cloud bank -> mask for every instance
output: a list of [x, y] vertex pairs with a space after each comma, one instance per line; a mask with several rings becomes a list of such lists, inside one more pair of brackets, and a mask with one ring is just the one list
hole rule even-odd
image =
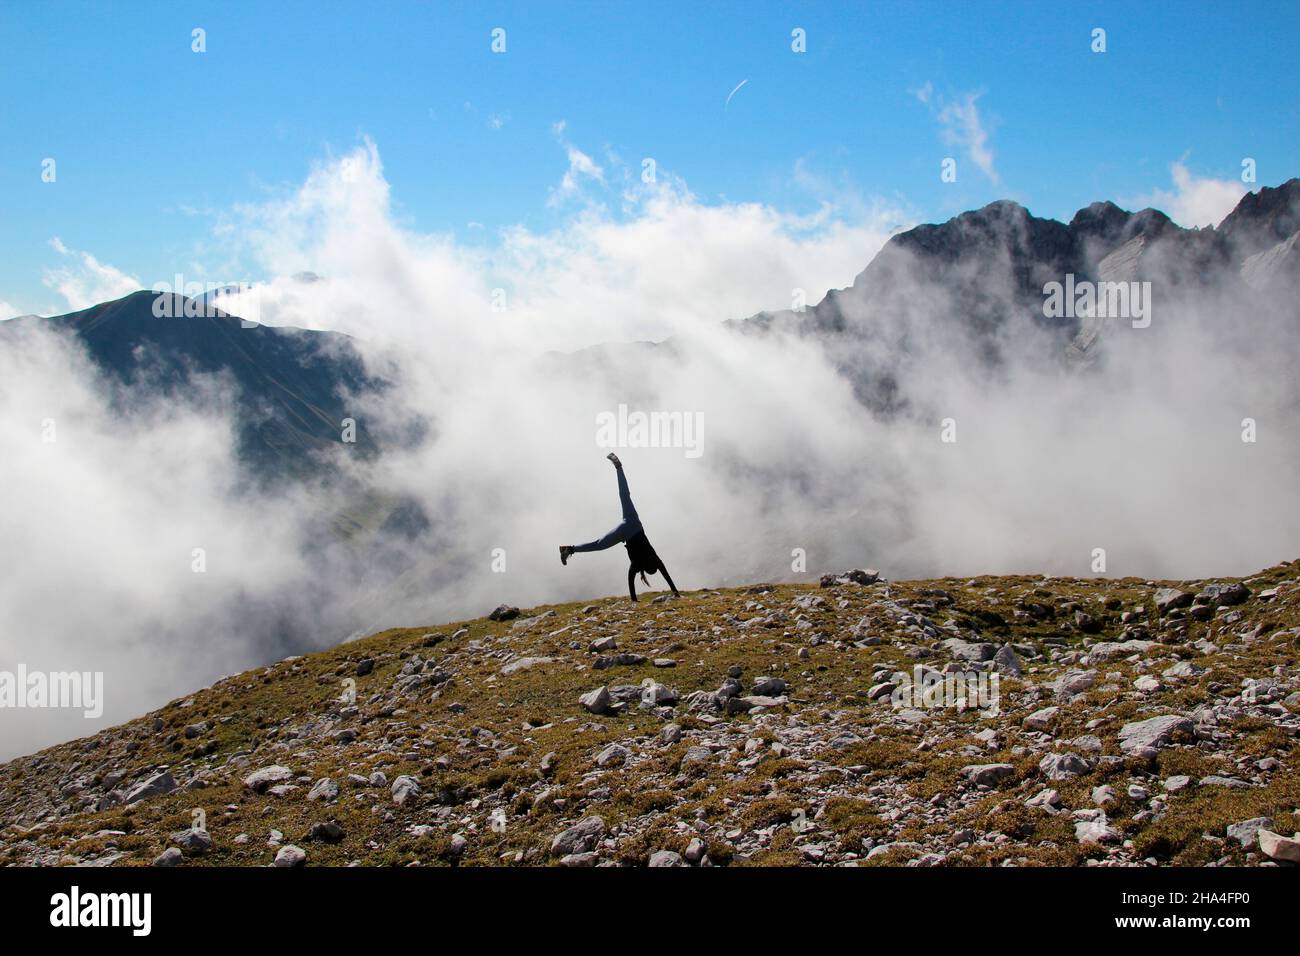
[[[1098, 368], [1074, 375], [1048, 359], [1052, 343], [1022, 316], [998, 331], [999, 365], [981, 363], [960, 319], [966, 306], [920, 284], [897, 290], [907, 310], [863, 317], [857, 346], [835, 353], [813, 338], [737, 334], [722, 323], [848, 287], [903, 215], [888, 207], [847, 220], [830, 207], [799, 217], [758, 204], [705, 205], [670, 175], [648, 184], [610, 160], [596, 176], [574, 175], [575, 213], [554, 230], [505, 229], [491, 245], [462, 246], [452, 236], [411, 231], [396, 218], [378, 149], [371, 143], [319, 166], [289, 196], [228, 211], [215, 230], [222, 257], [257, 263], [263, 322], [350, 332], [373, 368], [394, 377], [389, 393], [354, 399], [357, 424], [382, 436], [421, 435], [372, 463], [343, 457], [347, 483], [251, 497], [242, 488], [232, 450], [228, 382], [206, 380], [190, 403], [123, 401], [70, 344], [36, 332], [20, 349], [0, 349], [0, 426], [20, 437], [1, 461], [5, 554], [16, 571], [0, 581], [9, 623], [0, 639], [0, 667], [106, 670], [106, 722], [120, 721], [232, 671], [391, 625], [436, 625], [492, 609], [622, 593], [626, 574], [622, 548], [559, 562], [556, 546], [596, 538], [619, 520], [614, 474], [596, 440], [598, 417], [628, 407], [701, 416], [704, 453], [695, 459], [679, 448], [619, 448], [645, 529], [683, 589], [796, 577], [795, 553], [806, 553], [807, 574], [871, 564], [891, 577], [1024, 571], [1088, 575], [1094, 548], [1107, 549], [1110, 575], [1172, 576], [1241, 573], [1294, 556], [1300, 521], [1290, 484], [1297, 470], [1295, 340], [1282, 323], [1258, 320], [1243, 337], [1230, 299], [1167, 300], [1149, 335], [1114, 329]], [[909, 414], [882, 419], [867, 412], [841, 368], [891, 363], [910, 399]], [[329, 517], [399, 500], [418, 502], [429, 524], [367, 531], [361, 543], [330, 538]], [[43, 715], [5, 729], [0, 756], [94, 730], [85, 720]], [[75, 302], [122, 275], [81, 253], [56, 283]], [[1257, 419], [1260, 441], [1242, 444], [1240, 421]], [[54, 444], [40, 441], [41, 421], [59, 423]], [[957, 443], [940, 441], [944, 418], [956, 421]], [[193, 572], [193, 548], [205, 549], [207, 572]]]
[[1151, 207], [1161, 210], [1177, 223], [1186, 228], [1217, 226], [1235, 207], [1248, 190], [1239, 180], [1225, 180], [1196, 176], [1180, 161], [1170, 166], [1173, 190], [1157, 189], [1146, 195], [1135, 198], [1132, 203], [1135, 208]]

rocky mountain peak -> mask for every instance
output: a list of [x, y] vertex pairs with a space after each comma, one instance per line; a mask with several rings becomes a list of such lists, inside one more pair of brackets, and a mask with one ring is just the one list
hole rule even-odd
[[1276, 187], [1263, 187], [1258, 191], [1244, 195], [1237, 206], [1219, 225], [1218, 232], [1229, 241], [1238, 257], [1245, 258], [1286, 240], [1300, 229], [1300, 178], [1294, 178]]

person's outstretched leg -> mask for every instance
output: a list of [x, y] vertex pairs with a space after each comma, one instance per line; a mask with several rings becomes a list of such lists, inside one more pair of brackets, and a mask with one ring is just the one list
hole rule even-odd
[[632, 537], [640, 529], [629, 526], [626, 522], [623, 522], [600, 538], [587, 543], [573, 546], [567, 546], [567, 550], [571, 553], [580, 552], [591, 552], [605, 550], [625, 541]]
[[641, 523], [631, 500], [628, 487], [621, 463], [617, 456], [612, 452], [607, 456], [616, 468], [620, 501], [623, 519], [620, 524], [599, 539], [579, 545], [560, 546], [560, 557], [563, 564], [567, 565], [568, 559], [573, 553], [601, 551], [626, 541], [642, 529]]
[[620, 502], [622, 513], [623, 523], [633, 526], [637, 529], [641, 527], [638, 515], [630, 497], [630, 492], [621, 462], [612, 451], [607, 457], [614, 464], [616, 471]]

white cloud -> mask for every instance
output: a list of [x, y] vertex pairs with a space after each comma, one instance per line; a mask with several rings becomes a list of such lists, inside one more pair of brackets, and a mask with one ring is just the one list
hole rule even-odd
[[[771, 308], [788, 307], [793, 287], [804, 288], [813, 303], [831, 288], [849, 284], [886, 239], [903, 214], [891, 204], [865, 201], [858, 194], [829, 194], [811, 215], [790, 214], [758, 203], [703, 204], [679, 180], [661, 168], [656, 184], [629, 175], [618, 216], [599, 206], [583, 207], [550, 230], [507, 227], [494, 245], [458, 246], [450, 237], [403, 230], [391, 214], [388, 186], [377, 148], [371, 142], [347, 156], [317, 166], [301, 188], [285, 201], [238, 208], [220, 227], [227, 242], [239, 242], [264, 275], [287, 277], [306, 270], [331, 278], [329, 283], [303, 289], [296, 283], [269, 281], [263, 297], [264, 321], [350, 331], [366, 336], [399, 339], [407, 335], [477, 337], [490, 349], [506, 341], [525, 349], [576, 348], [600, 341], [667, 337]], [[508, 311], [492, 312], [492, 289], [508, 290]], [[293, 289], [296, 305], [281, 307], [275, 299]]]
[[[945, 143], [965, 148], [968, 157], [994, 185], [1000, 185], [1000, 179], [994, 167], [993, 153], [988, 144], [989, 135], [984, 125], [977, 103], [982, 93], [965, 93], [955, 101], [944, 102], [937, 114]], [[928, 102], [928, 95], [922, 102]]]
[[[268, 600], [279, 602], [309, 579], [295, 536], [311, 508], [309, 501], [252, 495], [237, 490], [228, 410], [233, 400], [219, 379], [206, 379], [193, 396], [133, 396], [116, 405], [114, 386], [101, 379], [72, 338], [55, 335], [46, 325], [0, 327], [0, 430], [13, 440], [0, 459], [0, 484], [5, 490], [4, 576], [0, 580], [0, 605], [5, 608], [6, 627], [0, 629], [0, 669], [11, 671], [20, 663], [32, 671], [104, 672], [104, 713], [98, 723], [86, 719], [80, 710], [35, 710], [0, 733], [0, 760], [24, 749], [88, 733], [137, 715], [181, 693], [276, 654], [273, 622], [256, 611]], [[194, 573], [194, 548], [206, 551], [206, 572]], [[311, 611], [305, 601], [291, 613]]]
[[564, 148], [568, 159], [568, 167], [561, 181], [548, 198], [548, 205], [555, 206], [576, 195], [579, 191], [582, 179], [591, 180], [602, 184], [605, 182], [604, 171], [589, 155], [576, 147], [564, 136], [568, 124], [563, 120], [554, 124], [552, 128], [554, 135]]
[[941, 136], [945, 145], [954, 146], [964, 149], [969, 160], [995, 185], [1000, 185], [1000, 178], [994, 166], [994, 155], [989, 143], [989, 134], [977, 104], [983, 92], [965, 92], [952, 101], [944, 96], [935, 94], [933, 82], [927, 81], [923, 86], [908, 90], [915, 98], [929, 109], [939, 123]]
[[1135, 208], [1152, 207], [1161, 210], [1180, 225], [1188, 228], [1218, 225], [1236, 206], [1247, 190], [1239, 180], [1195, 176], [1182, 162], [1176, 162], [1170, 167], [1174, 188], [1170, 190], [1156, 189], [1150, 193], [1125, 202]]
[[69, 249], [58, 237], [50, 239], [50, 246], [61, 256], [70, 261], [67, 265], [45, 271], [43, 281], [46, 286], [58, 292], [66, 302], [69, 311], [76, 311], [101, 302], [119, 298], [144, 287], [139, 279], [101, 262], [89, 253]]

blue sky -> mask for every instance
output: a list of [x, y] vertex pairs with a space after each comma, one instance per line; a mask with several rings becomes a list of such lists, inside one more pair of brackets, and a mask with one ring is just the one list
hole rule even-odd
[[[1171, 167], [1179, 162], [1186, 193], [1201, 183], [1239, 184], [1242, 157], [1256, 159], [1259, 185], [1273, 185], [1300, 173], [1300, 90], [1295, 71], [1300, 39], [1300, 3], [1174, 3], [651, 3], [35, 3], [0, 1], [0, 303], [38, 311], [59, 302], [42, 277], [60, 262], [52, 238], [138, 277], [165, 277], [213, 241], [214, 216], [239, 204], [267, 202], [299, 188], [313, 164], [372, 140], [381, 153], [397, 219], [415, 231], [452, 234], [461, 244], [491, 243], [505, 226], [551, 229], [578, 210], [555, 193], [575, 150], [604, 170], [615, 155], [635, 169], [647, 155], [704, 203], [758, 202], [792, 213], [811, 213], [828, 201], [847, 219], [878, 198], [927, 222], [1000, 198], [1016, 198], [1037, 214], [1065, 218], [1094, 199], [1179, 198]], [[941, 183], [938, 164], [948, 155], [958, 159], [957, 183]], [[1089, 50], [1094, 27], [1106, 29], [1106, 53]], [[205, 29], [207, 52], [191, 52], [191, 30]], [[495, 27], [506, 29], [506, 53], [489, 49]], [[806, 30], [807, 53], [790, 50], [795, 27]], [[56, 182], [41, 181], [43, 159], [56, 160]]]

